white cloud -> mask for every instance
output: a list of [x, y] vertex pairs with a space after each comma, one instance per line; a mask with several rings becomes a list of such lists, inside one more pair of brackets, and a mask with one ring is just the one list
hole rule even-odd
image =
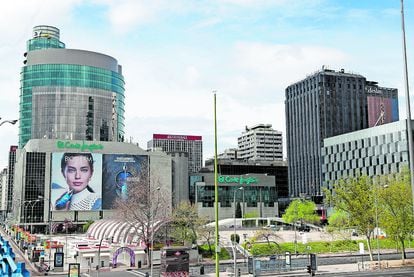
[[135, 118], [127, 121], [127, 137], [131, 136], [144, 147], [150, 138], [149, 134], [163, 132], [186, 134], [203, 135], [205, 156], [209, 158], [213, 153], [213, 101], [212, 90], [217, 90], [217, 104], [220, 141], [219, 151], [237, 146], [237, 137], [244, 129], [245, 125], [249, 126], [260, 123], [269, 123], [285, 134], [284, 89], [289, 84], [320, 68], [324, 60], [340, 64], [348, 56], [340, 51], [325, 47], [271, 44], [252, 42], [240, 42], [229, 48], [223, 48], [223, 52], [215, 56], [201, 55], [196, 51], [183, 51], [187, 55], [181, 56], [179, 52], [172, 56], [165, 55], [159, 56], [151, 55], [146, 59], [138, 54], [130, 60], [140, 62], [125, 66], [125, 70], [128, 89], [126, 93], [127, 103], [126, 110], [127, 118]]
[[128, 32], [139, 24], [146, 23], [154, 19], [158, 8], [159, 7], [153, 4], [153, 3], [158, 1], [151, 1], [145, 3], [141, 1], [129, 0], [131, 1], [117, 1], [112, 5], [110, 7], [108, 14], [109, 20], [115, 30], [119, 32]]

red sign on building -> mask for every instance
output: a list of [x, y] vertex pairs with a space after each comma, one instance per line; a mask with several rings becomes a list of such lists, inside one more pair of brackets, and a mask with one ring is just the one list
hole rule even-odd
[[163, 134], [153, 134], [153, 139], [172, 140], [183, 140], [196, 141], [200, 141], [202, 140], [202, 136], [181, 135]]

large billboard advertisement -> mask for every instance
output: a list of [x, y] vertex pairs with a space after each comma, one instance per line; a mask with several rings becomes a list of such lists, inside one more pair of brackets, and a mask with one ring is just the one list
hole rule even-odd
[[[77, 153], [52, 153], [51, 195], [51, 203], [53, 211], [66, 211], [70, 210], [77, 211], [111, 209], [115, 208], [116, 199], [126, 199], [128, 196], [128, 189], [139, 181], [141, 174], [148, 174], [147, 166], [148, 162], [148, 156], [135, 155], [115, 154]], [[141, 171], [146, 169], [146, 173]]]
[[367, 96], [368, 112], [368, 121], [369, 127], [373, 127], [384, 124], [393, 122], [399, 120], [398, 107], [398, 100], [396, 99], [389, 98], [377, 96]]
[[115, 154], [103, 154], [102, 185], [103, 196], [102, 207], [104, 209], [113, 209], [117, 199], [126, 199], [128, 196], [128, 189], [139, 181], [140, 176], [143, 174], [148, 174], [148, 172], [142, 172], [142, 170], [147, 170], [148, 159], [147, 156]]
[[102, 154], [86, 153], [52, 153], [51, 195], [51, 209], [55, 211], [80, 210], [102, 210]]

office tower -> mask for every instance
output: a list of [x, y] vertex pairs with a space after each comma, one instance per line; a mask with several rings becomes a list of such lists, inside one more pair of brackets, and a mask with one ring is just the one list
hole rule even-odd
[[259, 124], [251, 127], [246, 126], [245, 131], [238, 138], [238, 153], [237, 159], [244, 160], [283, 160], [282, 132], [272, 129], [272, 124]]
[[31, 139], [36, 138], [106, 141], [123, 141], [124, 135], [124, 79], [122, 73], [122, 68], [114, 58], [103, 54], [89, 51], [65, 48], [65, 44], [61, 42], [59, 29], [51, 26], [42, 25], [34, 27], [33, 37], [28, 40], [24, 63], [21, 73], [19, 144], [20, 149]]
[[0, 171], [0, 218], [3, 222], [5, 220], [7, 213], [7, 168], [5, 168]]
[[153, 139], [147, 142], [147, 149], [160, 149], [167, 153], [184, 152], [188, 152], [188, 169], [189, 173], [197, 173], [201, 169], [202, 165], [202, 137], [200, 136], [181, 135], [163, 134], [153, 134]]
[[[398, 121], [398, 108], [397, 89], [379, 88], [377, 82], [367, 81], [364, 76], [345, 72], [342, 68], [339, 72], [322, 67], [322, 70], [308, 76], [305, 79], [288, 86], [285, 91], [286, 97], [286, 111], [287, 148], [289, 179], [289, 192], [292, 198], [303, 195], [320, 195], [322, 182], [321, 157], [321, 149], [323, 145], [323, 139], [334, 136], [363, 129], [369, 127], [369, 115], [378, 115], [378, 110], [381, 111], [381, 102], [389, 101], [393, 104], [388, 105], [389, 111], [385, 115], [389, 121]], [[380, 105], [367, 105], [379, 100]]]
[[9, 153], [8, 163], [7, 180], [7, 193], [6, 200], [7, 198], [6, 211], [7, 213], [11, 212], [13, 204], [13, 200], [14, 176], [16, 157], [16, 151], [18, 147], [16, 146], [10, 146]]

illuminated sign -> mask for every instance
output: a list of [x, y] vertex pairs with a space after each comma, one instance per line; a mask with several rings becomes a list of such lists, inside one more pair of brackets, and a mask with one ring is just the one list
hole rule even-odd
[[81, 151], [88, 151], [92, 152], [96, 150], [103, 150], [104, 148], [102, 144], [94, 144], [96, 143], [88, 144], [84, 142], [86, 141], [82, 141], [82, 143], [79, 143], [71, 141], [57, 141], [57, 148], [62, 149], [78, 149]]
[[241, 177], [231, 176], [218, 176], [218, 182], [221, 183], [227, 184], [236, 183], [241, 185], [244, 184], [248, 184], [246, 185], [252, 184], [256, 184], [258, 183], [258, 179], [254, 177], [248, 176], [250, 177], [246, 177], [240, 176]]

